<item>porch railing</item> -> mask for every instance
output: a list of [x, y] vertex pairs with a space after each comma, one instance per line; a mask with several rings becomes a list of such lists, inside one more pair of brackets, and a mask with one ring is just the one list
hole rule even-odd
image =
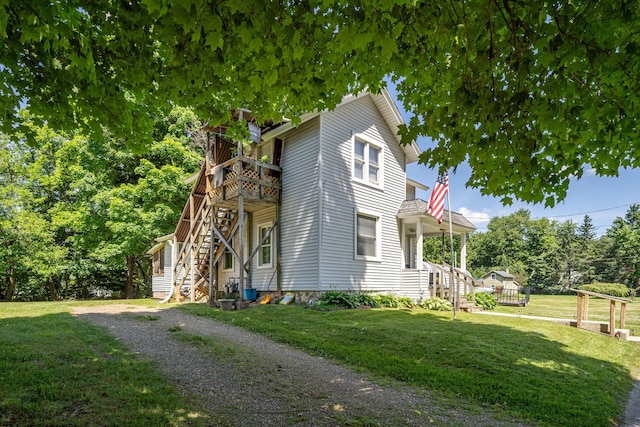
[[530, 297], [530, 289], [528, 286], [523, 294], [520, 289], [496, 289], [495, 294], [497, 303], [501, 305], [514, 306], [525, 306], [528, 304]]
[[208, 175], [207, 188], [212, 204], [217, 205], [224, 205], [224, 202], [234, 199], [241, 195], [251, 200], [255, 200], [274, 203], [279, 200], [281, 189], [281, 168], [253, 159], [241, 156], [237, 156], [219, 165], [212, 167]]

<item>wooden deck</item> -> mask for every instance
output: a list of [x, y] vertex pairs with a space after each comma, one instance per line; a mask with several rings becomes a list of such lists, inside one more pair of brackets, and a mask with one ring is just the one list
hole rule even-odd
[[256, 211], [279, 202], [282, 187], [281, 180], [281, 171], [279, 167], [246, 157], [238, 156], [210, 169], [207, 175], [207, 190], [212, 205], [228, 208], [237, 208], [240, 196], [243, 196], [244, 210], [248, 212]]

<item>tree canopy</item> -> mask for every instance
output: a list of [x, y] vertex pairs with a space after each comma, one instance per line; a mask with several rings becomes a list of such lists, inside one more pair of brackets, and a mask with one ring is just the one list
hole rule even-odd
[[106, 135], [99, 144], [84, 135], [57, 133], [46, 126], [36, 127], [24, 111], [25, 123], [35, 133], [36, 147], [27, 146], [22, 140], [12, 141], [0, 133], [0, 265], [0, 299], [12, 300], [55, 299], [70, 297], [84, 297], [108, 294], [131, 297], [148, 295], [150, 260], [146, 253], [155, 238], [173, 232], [191, 188], [184, 180], [197, 171], [203, 155], [194, 136], [201, 125], [190, 110], [178, 108], [155, 122], [154, 139], [143, 156], [128, 149], [122, 140]]
[[619, 168], [640, 166], [640, 142], [638, 135], [640, 72], [639, 8], [636, 1], [563, 1], [455, 0], [451, 2], [392, 0], [340, 2], [268, 1], [143, 0], [136, 2], [113, 0], [37, 2], [6, 0], [0, 2], [0, 42], [3, 46], [0, 67], [1, 130], [7, 134], [26, 131], [17, 110], [27, 105], [35, 118], [57, 130], [68, 131], [79, 126], [100, 135], [105, 127], [116, 136], [128, 138], [132, 145], [149, 143], [153, 120], [176, 105], [191, 107], [203, 120], [226, 121], [230, 109], [250, 108], [259, 119], [293, 117], [303, 112], [333, 108], [345, 94], [364, 90], [378, 91], [389, 80], [397, 84], [398, 97], [413, 117], [402, 131], [404, 142], [422, 135], [433, 138], [433, 144], [421, 156], [422, 163], [445, 170], [467, 161], [473, 170], [468, 184], [509, 203], [513, 198], [552, 205], [565, 197], [571, 176], [580, 177], [587, 164], [601, 175], [617, 175]]

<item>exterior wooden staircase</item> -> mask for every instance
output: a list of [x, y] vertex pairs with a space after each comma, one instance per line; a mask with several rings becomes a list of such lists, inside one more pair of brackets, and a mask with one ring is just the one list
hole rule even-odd
[[481, 285], [480, 281], [475, 279], [467, 272], [459, 268], [453, 269], [454, 273], [452, 276], [452, 267], [447, 264], [437, 264], [429, 262], [425, 262], [433, 273], [430, 277], [429, 285], [431, 289], [431, 295], [446, 299], [453, 303], [452, 287], [450, 283], [455, 283], [458, 288], [457, 300], [458, 308], [464, 311], [473, 312], [482, 311], [482, 307], [477, 306], [473, 303], [475, 296], [475, 288]]
[[[211, 205], [211, 200], [206, 192], [200, 193], [202, 187], [197, 181], [183, 211], [182, 217], [175, 234], [181, 237], [174, 267], [174, 289], [173, 293], [176, 301], [187, 300], [195, 302], [207, 300], [209, 296], [209, 278], [210, 266], [218, 260], [224, 252], [225, 246], [223, 239], [229, 242], [236, 231], [236, 226], [239, 216], [238, 211], [231, 208]], [[205, 172], [203, 167], [199, 175], [198, 182]], [[214, 255], [213, 263], [210, 259], [210, 255], [213, 251]]]

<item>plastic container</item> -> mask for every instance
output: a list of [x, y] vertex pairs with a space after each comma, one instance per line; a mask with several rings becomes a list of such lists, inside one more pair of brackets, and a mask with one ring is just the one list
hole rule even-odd
[[257, 290], [254, 288], [245, 288], [244, 291], [244, 299], [247, 301], [255, 301], [257, 298]]

